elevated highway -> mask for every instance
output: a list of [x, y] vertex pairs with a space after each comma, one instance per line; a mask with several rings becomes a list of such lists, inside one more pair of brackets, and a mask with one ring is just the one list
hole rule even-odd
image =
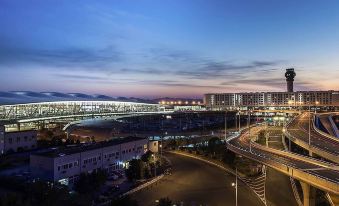
[[286, 125], [286, 130], [285, 135], [292, 141], [298, 145], [310, 151], [310, 153], [314, 153], [324, 158], [339, 164], [339, 139], [319, 131], [315, 126], [313, 122], [313, 115], [308, 113], [303, 113]]
[[247, 128], [240, 135], [227, 139], [227, 148], [236, 153], [268, 166], [282, 173], [300, 181], [303, 189], [304, 197], [304, 205], [310, 205], [311, 199], [311, 186], [315, 187], [332, 194], [339, 195], [339, 168], [337, 164], [318, 160], [313, 158], [287, 152], [266, 147], [250, 141], [250, 136], [254, 135], [265, 128], [262, 126], [250, 128], [250, 134]]
[[322, 114], [317, 114], [315, 117], [316, 126], [319, 124], [323, 126], [327, 133], [332, 136], [335, 137], [339, 138], [339, 131], [337, 127], [337, 126], [333, 120], [333, 116], [339, 116], [339, 113], [320, 113]]

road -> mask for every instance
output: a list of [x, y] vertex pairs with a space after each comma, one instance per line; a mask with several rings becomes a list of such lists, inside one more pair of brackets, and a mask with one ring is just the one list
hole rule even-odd
[[[309, 115], [311, 115], [307, 113], [303, 113], [296, 118], [288, 125], [287, 129], [290, 134], [294, 137], [308, 143], [309, 139]], [[339, 142], [331, 139], [318, 133], [313, 127], [312, 121], [311, 123], [311, 143], [312, 147], [316, 147], [322, 150], [327, 153], [335, 155], [335, 156], [339, 156]]]
[[[169, 176], [165, 176], [160, 182], [148, 189], [138, 192], [131, 197], [136, 199], [140, 205], [150, 206], [155, 205], [155, 201], [163, 197], [168, 197], [176, 202], [183, 202], [185, 206], [197, 205], [198, 206], [202, 205], [215, 206], [235, 206], [235, 188], [231, 186], [231, 183], [235, 181], [235, 177], [209, 164], [191, 158], [173, 154], [166, 154], [172, 163], [173, 167], [173, 174]], [[250, 206], [263, 205], [254, 193], [246, 186], [242, 182], [238, 181], [239, 185], [238, 194], [238, 206]]]
[[[279, 172], [274, 169], [268, 167], [266, 175], [266, 200], [268, 206], [278, 206], [282, 205], [297, 206], [297, 203], [294, 196], [291, 185], [290, 178], [286, 175]], [[282, 127], [274, 127], [268, 129], [269, 133], [269, 139], [268, 146], [275, 149], [279, 149], [283, 150], [284, 148], [282, 141]], [[279, 190], [276, 189], [277, 185], [279, 185]]]
[[[317, 161], [306, 157], [298, 158], [292, 157], [288, 155], [275, 152], [274, 149], [265, 150], [253, 146], [256, 143], [252, 143], [251, 152], [250, 149], [249, 138], [249, 134], [248, 130], [241, 134], [238, 138], [233, 139], [228, 142], [228, 148], [237, 153], [239, 153], [249, 158], [262, 163], [294, 177], [295, 177], [296, 173], [290, 173], [288, 169], [293, 169], [297, 171], [306, 173], [308, 175], [299, 176], [299, 178], [303, 178], [303, 180], [312, 185], [320, 187], [326, 191], [333, 192], [339, 194], [337, 185], [339, 184], [339, 172], [337, 171], [327, 169], [320, 166], [316, 163], [313, 162]], [[257, 133], [264, 128], [255, 127], [251, 129], [251, 136], [256, 133]], [[328, 184], [334, 185], [335, 189], [329, 188]], [[312, 181], [317, 179], [317, 182]]]

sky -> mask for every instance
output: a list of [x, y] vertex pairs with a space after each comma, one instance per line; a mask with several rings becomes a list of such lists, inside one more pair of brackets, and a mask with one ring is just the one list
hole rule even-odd
[[339, 1], [331, 0], [160, 0], [0, 0], [0, 91], [79, 92], [90, 94], [103, 94], [112, 96], [155, 97], [201, 97], [204, 93], [221, 92], [280, 91], [286, 91], [284, 73], [286, 68], [294, 67], [296, 71], [295, 90], [339, 90]]

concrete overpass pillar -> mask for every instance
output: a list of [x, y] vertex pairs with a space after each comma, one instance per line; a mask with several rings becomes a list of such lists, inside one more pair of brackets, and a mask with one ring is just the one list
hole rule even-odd
[[20, 131], [20, 123], [17, 123], [17, 130]]
[[303, 197], [303, 205], [306, 206], [315, 206], [315, 200], [316, 192], [316, 188], [315, 188], [308, 184], [300, 181], [301, 187], [302, 187]]

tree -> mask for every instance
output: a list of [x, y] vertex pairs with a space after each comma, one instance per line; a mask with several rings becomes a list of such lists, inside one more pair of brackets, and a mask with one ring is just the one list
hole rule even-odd
[[152, 161], [152, 157], [153, 151], [152, 153], [149, 149], [146, 153], [141, 156], [141, 160], [146, 163], [148, 163]]
[[21, 196], [15, 193], [10, 193], [8, 194], [7, 194], [0, 198], [0, 206], [20, 206], [27, 205], [27, 206], [31, 204], [26, 203], [25, 205], [24, 201], [23, 201]]
[[236, 155], [235, 153], [227, 149], [226, 151], [225, 149], [222, 155], [222, 158], [223, 162], [227, 163], [225, 164], [233, 165], [234, 161], [235, 161]]
[[46, 132], [46, 135], [48, 139], [52, 139], [54, 135], [53, 131], [49, 130]]
[[167, 145], [169, 147], [173, 149], [177, 147], [177, 140], [175, 139], [170, 139]]
[[24, 150], [24, 148], [22, 147], [18, 147], [17, 150], [17, 152], [23, 152]]
[[133, 160], [129, 161], [129, 167], [126, 169], [125, 174], [126, 172], [126, 177], [131, 181], [142, 179], [145, 177], [145, 173], [146, 163], [139, 159], [131, 159]]
[[132, 199], [128, 196], [122, 196], [124, 197], [119, 197], [113, 200], [112, 201], [110, 205], [111, 206], [138, 206], [138, 205], [137, 201]]
[[208, 142], [208, 151], [213, 154], [215, 155], [216, 154], [220, 154], [223, 149], [223, 145], [220, 139], [216, 137], [211, 138]]
[[79, 192], [81, 194], [92, 194], [96, 191], [106, 182], [107, 178], [107, 174], [105, 171], [99, 170], [101, 171], [94, 172], [90, 174], [86, 173], [82, 173], [80, 176], [79, 180], [75, 183], [75, 191]]
[[166, 198], [162, 198], [160, 199], [158, 204], [156, 205], [159, 206], [172, 206], [172, 202], [167, 196]]
[[48, 205], [53, 206], [64, 205], [68, 202], [70, 197], [69, 194], [68, 188], [66, 186], [58, 184], [51, 184], [46, 182], [40, 181], [36, 181], [36, 182], [29, 184], [26, 190], [26, 194], [28, 194], [30, 201], [32, 205]]

